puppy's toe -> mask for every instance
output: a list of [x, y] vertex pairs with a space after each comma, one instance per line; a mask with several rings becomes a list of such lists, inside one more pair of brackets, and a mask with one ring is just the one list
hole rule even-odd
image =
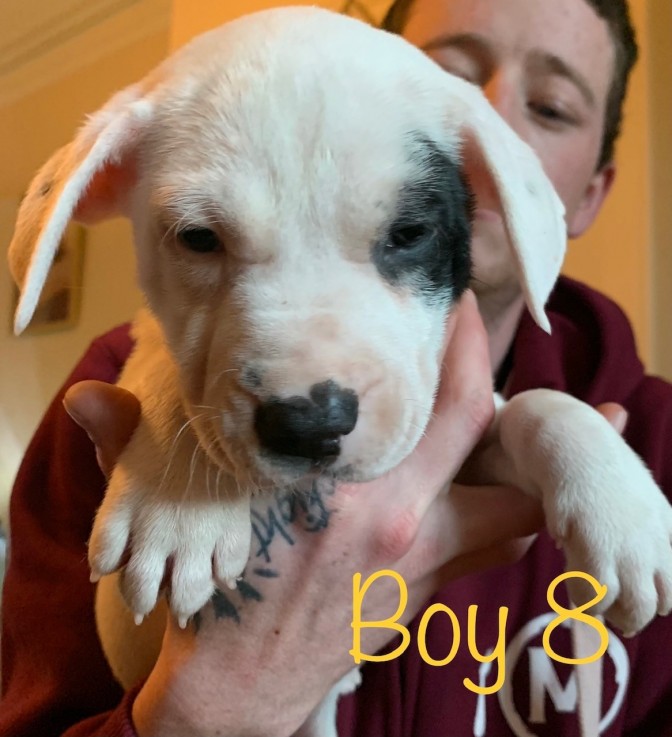
[[214, 593], [215, 587], [213, 577], [211, 557], [209, 551], [182, 551], [177, 553], [174, 559], [171, 581], [170, 600], [170, 607], [182, 627], [186, 626], [187, 620], [205, 606]]
[[[584, 573], [593, 577], [599, 585], [606, 587], [605, 596], [590, 611], [594, 613], [601, 613], [610, 608], [620, 595], [621, 587], [619, 578], [612, 555], [601, 550], [583, 534], [574, 534], [566, 544], [565, 551], [567, 562], [567, 570]], [[567, 583], [571, 600], [575, 605], [580, 606], [594, 599], [597, 594], [595, 587], [587, 580], [578, 576], [568, 578]]]
[[[591, 575], [600, 586], [606, 587], [603, 597], [587, 611], [592, 615], [602, 614], [612, 607], [614, 603], [618, 598], [620, 591], [620, 585], [618, 579], [613, 570], [588, 570], [588, 566], [572, 566], [569, 570], [578, 571]], [[574, 606], [582, 606], [592, 601], [598, 597], [598, 592], [590, 582], [577, 576], [568, 579], [567, 583], [570, 599]]]
[[237, 580], [242, 574], [248, 561], [250, 552], [250, 527], [244, 530], [234, 530], [228, 535], [220, 539], [216, 544], [212, 562], [214, 577], [219, 586], [235, 589]]
[[115, 508], [101, 508], [96, 518], [88, 545], [88, 558], [93, 580], [112, 573], [120, 568], [127, 550], [129, 540], [131, 523], [131, 510], [124, 505], [119, 505]]
[[659, 594], [656, 583], [655, 568], [649, 555], [640, 550], [631, 550], [628, 555], [622, 555], [618, 569], [621, 591], [617, 601], [612, 605], [606, 613], [606, 618], [613, 624], [623, 631], [626, 636], [631, 636], [642, 630], [655, 616], [659, 606]]
[[655, 608], [651, 609], [651, 602], [642, 601], [641, 599], [635, 599], [622, 597], [604, 614], [609, 623], [621, 631], [624, 637], [633, 637], [643, 629], [651, 620], [655, 614]]
[[146, 615], [155, 607], [165, 573], [166, 563], [166, 557], [162, 552], [143, 550], [132, 555], [128, 563], [122, 570], [120, 574], [120, 590], [129, 608], [134, 614], [142, 616]]
[[637, 632], [644, 628], [657, 614], [666, 615], [672, 610], [672, 550], [668, 544], [666, 530], [659, 525], [658, 529], [652, 529], [647, 537], [634, 541], [631, 557], [626, 559], [627, 565], [623, 566], [624, 572], [622, 576], [624, 593], [623, 597], [631, 612], [630, 632]]

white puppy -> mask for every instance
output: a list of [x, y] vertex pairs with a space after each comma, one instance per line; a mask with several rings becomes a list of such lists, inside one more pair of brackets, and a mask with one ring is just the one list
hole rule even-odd
[[[476, 87], [447, 74], [404, 40], [323, 10], [291, 7], [251, 15], [197, 38], [142, 81], [114, 96], [37, 175], [22, 205], [10, 254], [13, 273], [22, 290], [15, 328], [20, 332], [30, 319], [63, 230], [72, 216], [87, 223], [123, 212], [134, 222], [140, 280], [148, 305], [133, 327], [137, 344], [120, 381], [143, 401], [142, 421], [113, 474], [90, 541], [90, 562], [99, 584], [98, 612], [101, 637], [116, 674], [125, 685], [148, 671], [158, 651], [162, 619], [152, 633], [133, 626], [112, 575], [131, 554], [119, 580], [125, 600], [139, 620], [154, 609], [168, 560], [172, 561], [169, 606], [183, 623], [207, 602], [216, 584], [232, 583], [242, 573], [250, 552], [250, 495], [279, 488], [299, 487], [317, 477], [358, 482], [385, 474], [414, 449], [428, 422], [436, 390], [445, 319], [470, 279], [470, 180], [480, 183], [474, 196], [503, 215], [529, 311], [543, 328], [549, 328], [543, 307], [561, 266], [566, 238], [562, 207], [533, 153], [504, 124]], [[543, 501], [551, 533], [566, 551], [569, 567], [593, 574], [610, 590], [602, 608], [629, 632], [672, 606], [672, 511], [640, 461], [602, 417], [573, 398], [544, 390], [521, 394], [502, 407], [481, 455], [470, 462], [472, 478], [516, 484]]]

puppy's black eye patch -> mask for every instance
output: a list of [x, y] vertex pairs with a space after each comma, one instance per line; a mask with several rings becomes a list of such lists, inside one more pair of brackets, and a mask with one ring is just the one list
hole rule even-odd
[[177, 236], [179, 241], [188, 249], [196, 253], [212, 253], [222, 250], [222, 245], [216, 233], [210, 229], [194, 227], [185, 229], [178, 232]]
[[391, 248], [406, 249], [412, 248], [419, 245], [434, 234], [435, 230], [423, 222], [416, 224], [401, 224], [393, 226], [390, 232], [387, 246]]
[[371, 258], [382, 277], [392, 285], [405, 285], [433, 301], [456, 300], [467, 287], [471, 273], [470, 245], [471, 233], [472, 194], [460, 171], [459, 164], [436, 143], [418, 134], [410, 137], [409, 161], [415, 174], [400, 189], [394, 218], [382, 228], [372, 245]]

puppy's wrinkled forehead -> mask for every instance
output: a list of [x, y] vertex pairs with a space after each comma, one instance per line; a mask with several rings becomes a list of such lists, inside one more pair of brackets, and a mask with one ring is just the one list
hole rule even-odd
[[351, 242], [372, 234], [399, 209], [400, 197], [426, 178], [436, 180], [442, 166], [454, 165], [457, 142], [433, 93], [426, 66], [416, 78], [403, 59], [392, 58], [386, 43], [381, 51], [371, 47], [372, 36], [366, 33], [361, 41], [367, 49], [352, 49], [360, 42], [349, 23], [347, 38], [333, 33], [318, 39], [305, 27], [302, 33], [270, 33], [260, 42], [245, 44], [245, 34], [210, 45], [206, 62], [185, 71], [175, 90], [158, 101], [155, 121], [144, 151], [152, 199], [157, 207], [176, 209], [176, 216], [207, 222], [217, 219], [244, 230], [250, 240], [267, 242], [270, 235], [300, 227], [306, 236], [311, 229]]

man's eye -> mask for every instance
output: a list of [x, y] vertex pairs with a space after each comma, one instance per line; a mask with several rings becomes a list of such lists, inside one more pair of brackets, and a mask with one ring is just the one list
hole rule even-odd
[[398, 249], [407, 249], [416, 246], [419, 242], [424, 241], [427, 237], [432, 235], [433, 230], [424, 224], [415, 224], [413, 225], [399, 226], [392, 229], [389, 236], [388, 247]]
[[465, 81], [480, 87], [480, 82], [478, 78], [476, 73], [472, 70], [467, 70], [456, 67], [450, 68], [444, 66], [444, 70], [450, 74], [454, 76], [458, 77]]
[[537, 117], [549, 123], [560, 125], [564, 124], [571, 125], [575, 123], [574, 117], [565, 110], [552, 104], [541, 102], [529, 102], [528, 106], [531, 112]]
[[207, 228], [188, 228], [178, 232], [178, 240], [188, 249], [197, 253], [211, 253], [221, 250], [221, 244], [218, 237], [215, 232]]
[[476, 58], [460, 49], [452, 48], [444, 48], [429, 51], [428, 56], [441, 66], [446, 72], [477, 86], [481, 86], [487, 71], [482, 63]]

